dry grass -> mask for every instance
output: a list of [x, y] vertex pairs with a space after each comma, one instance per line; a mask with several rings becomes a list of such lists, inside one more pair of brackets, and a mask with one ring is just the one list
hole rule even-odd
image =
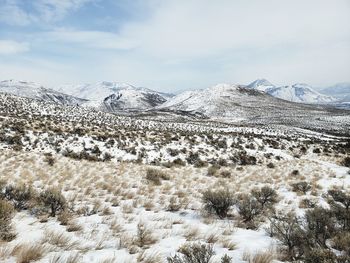
[[36, 261], [42, 258], [46, 252], [45, 246], [37, 244], [33, 245], [27, 244], [21, 244], [16, 247], [13, 251], [13, 253], [16, 257], [16, 263], [28, 263], [34, 261]]
[[41, 241], [42, 244], [49, 244], [56, 247], [65, 249], [66, 250], [71, 250], [77, 248], [79, 244], [79, 242], [75, 241], [72, 240], [72, 237], [69, 236], [62, 232], [57, 232], [49, 230], [44, 231], [44, 235]]
[[257, 252], [253, 254], [252, 253], [248, 251], [244, 251], [242, 258], [243, 260], [248, 262], [249, 263], [270, 263], [274, 260], [276, 256], [272, 249], [268, 249], [270, 250]]
[[66, 256], [62, 255], [61, 253], [57, 253], [49, 259], [49, 263], [77, 263], [81, 262], [81, 257], [79, 253], [71, 253], [70, 255]]
[[144, 250], [139, 254], [137, 258], [137, 262], [148, 263], [162, 263], [164, 262], [164, 258], [163, 257], [159, 252], [155, 251]]

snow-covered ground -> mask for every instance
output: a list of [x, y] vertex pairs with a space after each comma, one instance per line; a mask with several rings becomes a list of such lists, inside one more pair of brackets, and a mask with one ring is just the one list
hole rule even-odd
[[[245, 193], [254, 188], [264, 186], [272, 186], [277, 192], [280, 199], [275, 209], [285, 212], [293, 210], [302, 215], [304, 209], [299, 207], [302, 199], [311, 198], [322, 204], [322, 195], [335, 184], [350, 190], [350, 178], [346, 168], [337, 165], [337, 158], [317, 155], [311, 153], [299, 158], [290, 158], [283, 161], [272, 161], [276, 166], [270, 169], [265, 165], [257, 165], [238, 167], [221, 167], [232, 174], [229, 178], [207, 175], [207, 168], [180, 167], [166, 168], [157, 168], [169, 175], [168, 180], [164, 180], [161, 185], [155, 185], [146, 180], [146, 166], [124, 162], [91, 162], [83, 160], [77, 161], [54, 154], [55, 163], [51, 166], [46, 163], [44, 154], [28, 152], [15, 152], [11, 150], [2, 150], [0, 160], [0, 172], [2, 179], [13, 184], [32, 184], [39, 192], [48, 186], [60, 188], [72, 208], [72, 213], [68, 226], [63, 226], [57, 218], [43, 218], [33, 215], [30, 210], [18, 212], [12, 222], [17, 236], [13, 241], [1, 244], [2, 251], [9, 251], [20, 244], [39, 244], [45, 248], [42, 257], [38, 262], [50, 262], [59, 255], [78, 255], [80, 262], [115, 262], [165, 262], [166, 257], [174, 254], [183, 243], [196, 241], [213, 243], [216, 254], [212, 262], [220, 262], [220, 258], [225, 254], [231, 256], [235, 262], [245, 262], [242, 258], [247, 251], [254, 253], [276, 248], [278, 241], [268, 236], [264, 229], [265, 220], [257, 230], [245, 229], [239, 222], [239, 218], [233, 209], [233, 218], [223, 220], [204, 214], [200, 195], [204, 190], [225, 187], [236, 193]], [[136, 246], [137, 231], [140, 224], [149, 230], [152, 237], [149, 245], [142, 247]], [[313, 190], [305, 195], [293, 192], [290, 185], [302, 179], [311, 182]], [[67, 239], [64, 244], [50, 240], [50, 236], [56, 236], [61, 234]], [[168, 211], [172, 197], [177, 201], [179, 211]], [[2, 262], [16, 262], [16, 256], [3, 254]], [[154, 261], [140, 261], [142, 253], [158, 259]], [[71, 224], [79, 226], [77, 231], [70, 232], [66, 231]], [[299, 175], [292, 175], [292, 170], [299, 170]]]
[[[119, 116], [81, 107], [66, 107], [0, 94], [0, 182], [0, 198], [3, 192], [2, 185], [31, 186], [35, 192], [26, 209], [18, 209], [11, 223], [15, 239], [0, 243], [0, 262], [29, 262], [22, 258], [34, 251], [37, 262], [129, 262], [166, 263], [168, 257], [174, 256], [183, 244], [212, 244], [215, 253], [210, 262], [220, 262], [225, 254], [232, 258], [232, 262], [260, 262], [248, 259], [265, 252], [269, 257], [269, 262], [281, 260], [281, 240], [269, 233], [270, 220], [275, 214], [293, 212], [301, 218], [314, 206], [329, 207], [328, 190], [336, 188], [348, 194], [350, 188], [350, 173], [343, 160], [349, 155], [350, 146], [348, 130], [349, 116], [345, 114], [328, 115], [324, 112], [312, 118], [325, 126], [339, 124], [333, 127], [307, 129], [317, 125], [300, 121], [300, 125], [294, 125], [275, 119], [276, 123], [267, 125], [257, 119], [232, 123], [219, 120], [207, 120], [172, 118], [161, 120], [151, 117], [136, 117]], [[251, 221], [247, 221], [242, 214], [238, 204], [242, 195], [266, 186], [277, 192], [276, 203]], [[202, 195], [208, 190], [217, 191], [229, 190], [235, 200], [225, 217], [206, 211]], [[38, 201], [39, 194], [51, 187], [59, 189], [66, 200], [65, 210], [51, 217]], [[161, 176], [158, 181], [148, 175], [154, 168]], [[306, 191], [296, 190], [296, 183], [306, 183]], [[332, 247], [332, 251], [340, 255], [340, 249]]]

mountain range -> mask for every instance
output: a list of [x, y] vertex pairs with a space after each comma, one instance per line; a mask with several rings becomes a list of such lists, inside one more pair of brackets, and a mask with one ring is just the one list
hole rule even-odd
[[8, 80], [0, 82], [0, 92], [8, 93], [19, 96], [57, 104], [90, 107], [107, 112], [118, 113], [126, 113], [135, 112], [140, 113], [173, 112], [195, 116], [214, 118], [229, 118], [237, 120], [244, 119], [260, 110], [279, 112], [283, 115], [283, 108], [304, 109], [310, 104], [316, 104], [309, 109], [317, 109], [318, 105], [335, 105], [341, 102], [343, 109], [347, 99], [350, 95], [349, 85], [342, 84], [323, 90], [327, 94], [322, 94], [306, 84], [296, 84], [289, 86], [276, 86], [265, 79], [259, 79], [247, 85], [219, 84], [205, 89], [186, 91], [177, 95], [159, 92], [146, 88], [133, 86], [127, 83], [113, 82], [103, 82], [92, 84], [70, 85], [59, 86], [55, 90], [46, 88], [41, 85], [31, 82]]
[[83, 105], [97, 108], [101, 110], [112, 112], [118, 112], [140, 110], [145, 110], [160, 105], [175, 95], [155, 91], [147, 88], [140, 87], [136, 87], [126, 83], [114, 82], [103, 82], [94, 84], [72, 85], [59, 86], [57, 89], [63, 92], [72, 94], [73, 95], [89, 101]]
[[54, 103], [62, 105], [68, 105], [72, 106], [81, 105], [87, 102], [87, 100], [70, 95], [51, 89], [46, 88], [36, 83], [32, 82], [21, 81], [11, 80], [0, 81], [0, 92], [6, 93], [22, 97], [25, 97], [47, 102]]
[[[275, 86], [265, 79], [259, 79], [246, 86], [249, 88], [265, 92], [270, 95], [281, 99], [299, 103], [314, 103], [319, 104], [336, 102], [337, 100], [336, 98], [331, 96], [319, 93], [310, 86], [306, 84], [296, 84], [289, 86]], [[331, 91], [329, 94], [332, 95]]]

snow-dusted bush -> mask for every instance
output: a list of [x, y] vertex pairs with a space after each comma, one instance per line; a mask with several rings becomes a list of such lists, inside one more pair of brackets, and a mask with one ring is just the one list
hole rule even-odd
[[343, 231], [336, 234], [338, 235], [334, 237], [332, 241], [333, 245], [334, 248], [340, 251], [344, 251], [347, 256], [350, 257], [350, 232], [348, 231]]
[[61, 211], [65, 208], [66, 204], [66, 200], [65, 198], [58, 189], [51, 188], [46, 190], [40, 194], [40, 199], [44, 205], [50, 209], [50, 215], [54, 217], [54, 215], [55, 217], [57, 212]]
[[255, 220], [257, 217], [263, 213], [263, 208], [261, 205], [254, 196], [250, 195], [240, 195], [237, 200], [236, 204], [237, 208], [239, 214], [243, 220], [243, 221], [249, 229], [253, 229], [257, 228], [257, 226]]
[[349, 167], [350, 169], [350, 157], [345, 157], [342, 162], [342, 165], [346, 167]]
[[214, 213], [221, 218], [222, 218], [226, 217], [228, 212], [229, 212], [230, 207], [234, 204], [234, 197], [232, 193], [227, 189], [210, 190], [210, 189], [203, 192], [202, 196], [202, 200], [204, 205], [204, 209], [208, 212], [210, 213]]
[[8, 185], [6, 186], [4, 191], [4, 195], [7, 200], [12, 202], [15, 208], [19, 210], [23, 209], [27, 209], [29, 206], [30, 201], [31, 201], [35, 198], [36, 194], [34, 190], [29, 186], [23, 184], [21, 185]]
[[265, 186], [260, 189], [253, 189], [251, 193], [261, 205], [262, 207], [274, 205], [277, 201], [278, 196], [276, 191], [270, 187], [269, 186]]
[[12, 219], [15, 211], [13, 206], [8, 201], [0, 199], [0, 240], [8, 241], [12, 240], [15, 236], [16, 235], [12, 233], [11, 222]]
[[[318, 249], [313, 249], [307, 252], [304, 258], [303, 262], [308, 263], [313, 263], [328, 262], [332, 263], [333, 262], [342, 262], [337, 260], [337, 256], [331, 251], [327, 249], [317, 248]], [[345, 261], [343, 262], [348, 262], [349, 261]]]
[[213, 250], [213, 245], [197, 243], [191, 243], [193, 244], [188, 243], [181, 246], [178, 251], [180, 253], [172, 257], [168, 257], [167, 259], [168, 263], [209, 263], [211, 258], [215, 255], [214, 248]]
[[146, 171], [146, 178], [147, 180], [152, 182], [157, 185], [159, 185], [161, 184], [161, 180], [170, 180], [169, 175], [168, 175], [164, 172], [160, 170], [151, 168], [148, 168]]
[[311, 186], [308, 182], [304, 181], [299, 182], [295, 183], [294, 183], [290, 186], [292, 186], [292, 190], [295, 192], [300, 192], [304, 194], [306, 194], [310, 189], [311, 191]]
[[305, 215], [306, 222], [306, 226], [305, 228], [308, 239], [310, 246], [315, 247], [322, 247], [326, 248], [327, 247], [326, 243], [327, 239], [331, 238], [336, 232], [336, 223], [330, 211], [330, 210], [318, 207], [307, 211]]
[[328, 193], [331, 197], [329, 201], [332, 213], [336, 219], [342, 230], [345, 230], [350, 231], [350, 194], [345, 192], [338, 189], [333, 189], [335, 190], [329, 190]]

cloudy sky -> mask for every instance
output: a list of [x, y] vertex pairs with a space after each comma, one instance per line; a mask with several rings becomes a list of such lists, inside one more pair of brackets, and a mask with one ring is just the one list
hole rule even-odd
[[61, 84], [105, 81], [119, 81], [160, 90], [173, 92], [186, 89], [203, 88], [222, 82], [247, 84], [257, 78], [265, 78], [278, 85], [300, 82], [308, 83], [317, 87], [330, 85], [340, 82], [350, 81], [350, 0], [344, 0], [188, 0], [8, 0], [0, 0], [0, 79], [19, 79], [39, 82], [51, 86]]

